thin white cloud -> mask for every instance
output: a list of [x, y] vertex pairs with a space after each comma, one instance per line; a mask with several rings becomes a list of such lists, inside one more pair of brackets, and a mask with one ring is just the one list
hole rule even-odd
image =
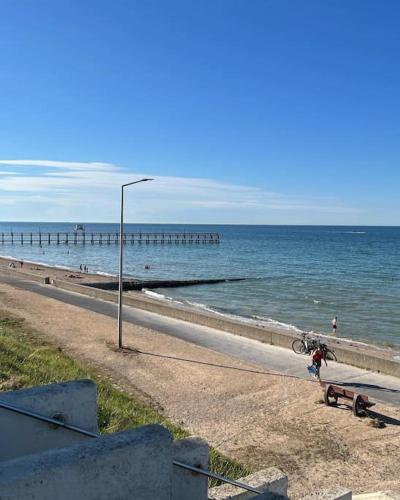
[[98, 162], [68, 162], [62, 161], [40, 160], [24, 160], [17, 159], [13, 160], [0, 160], [0, 164], [14, 166], [25, 166], [51, 168], [60, 168], [68, 170], [104, 170], [108, 171], [118, 169], [113, 165], [108, 163]]
[[280, 203], [265, 202], [227, 201], [199, 201], [195, 200], [191, 202], [192, 205], [200, 207], [221, 209], [232, 208], [268, 210], [286, 210], [290, 211], [303, 210], [311, 210], [327, 212], [344, 213], [364, 213], [364, 209], [349, 207], [334, 205], [322, 204], [306, 204], [302, 202], [297, 203], [292, 201], [292, 202], [283, 199]]
[[[0, 201], [3, 206], [13, 205], [12, 200], [18, 200], [18, 209], [25, 214], [25, 220], [34, 214], [37, 220], [43, 219], [42, 214], [50, 213], [65, 220], [114, 220], [118, 217], [120, 185], [142, 177], [155, 177], [154, 182], [139, 184], [129, 189], [130, 193], [127, 197], [127, 218], [144, 222], [158, 221], [163, 222], [215, 222], [268, 223], [275, 222], [284, 223], [285, 217], [295, 222], [313, 213], [338, 215], [344, 218], [348, 215], [362, 214], [362, 208], [344, 206], [340, 201], [329, 198], [307, 200], [265, 190], [258, 187], [233, 184], [212, 179], [163, 176], [155, 176], [148, 172], [130, 172], [113, 164], [98, 162], [69, 162], [45, 160], [16, 160], [0, 160]], [[9, 170], [9, 166], [25, 168], [18, 176]], [[15, 219], [11, 214], [1, 218]], [[6, 171], [1, 170], [3, 164]], [[25, 175], [28, 167], [29, 174]]]

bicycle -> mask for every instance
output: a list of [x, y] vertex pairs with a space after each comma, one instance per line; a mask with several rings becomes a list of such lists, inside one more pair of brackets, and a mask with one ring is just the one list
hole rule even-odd
[[302, 338], [293, 341], [292, 346], [293, 351], [297, 354], [301, 354], [308, 355], [312, 352], [319, 347], [322, 349], [324, 356], [324, 360], [337, 361], [337, 358], [333, 350], [329, 348], [326, 344], [317, 339], [310, 337], [305, 333], [302, 333]]
[[292, 346], [293, 351], [297, 354], [302, 354], [306, 355], [311, 353], [317, 346], [317, 340], [308, 336], [306, 333], [302, 333], [302, 337], [301, 339], [297, 339], [293, 341]]

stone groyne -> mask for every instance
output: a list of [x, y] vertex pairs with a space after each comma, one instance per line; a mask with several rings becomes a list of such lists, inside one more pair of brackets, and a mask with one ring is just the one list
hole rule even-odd
[[[226, 279], [203, 279], [181, 280], [152, 280], [130, 279], [123, 279], [123, 291], [139, 291], [145, 289], [165, 288], [169, 288], [189, 286], [221, 283], [228, 282], [242, 281], [246, 278], [230, 278]], [[100, 282], [102, 281], [90, 282], [81, 282], [80, 284], [84, 286], [106, 290], [118, 290], [119, 284], [117, 280], [109, 281]]]

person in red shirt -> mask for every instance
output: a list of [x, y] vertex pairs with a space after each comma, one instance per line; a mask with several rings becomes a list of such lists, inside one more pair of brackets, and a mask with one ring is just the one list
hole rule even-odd
[[315, 374], [319, 381], [321, 381], [320, 375], [320, 371], [322, 359], [324, 359], [326, 366], [327, 364], [322, 350], [319, 346], [312, 352], [311, 356], [312, 360], [312, 364], [315, 368]]

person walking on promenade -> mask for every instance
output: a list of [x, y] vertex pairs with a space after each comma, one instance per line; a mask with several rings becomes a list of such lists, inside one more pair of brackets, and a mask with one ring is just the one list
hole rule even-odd
[[335, 316], [332, 320], [332, 329], [334, 334], [336, 334], [337, 328], [337, 316]]
[[311, 366], [315, 369], [315, 376], [319, 379], [317, 380], [321, 381], [320, 374], [320, 370], [323, 358], [325, 362], [326, 367], [327, 365], [326, 359], [324, 356], [323, 350], [319, 346], [312, 352], [311, 356], [312, 364]]

